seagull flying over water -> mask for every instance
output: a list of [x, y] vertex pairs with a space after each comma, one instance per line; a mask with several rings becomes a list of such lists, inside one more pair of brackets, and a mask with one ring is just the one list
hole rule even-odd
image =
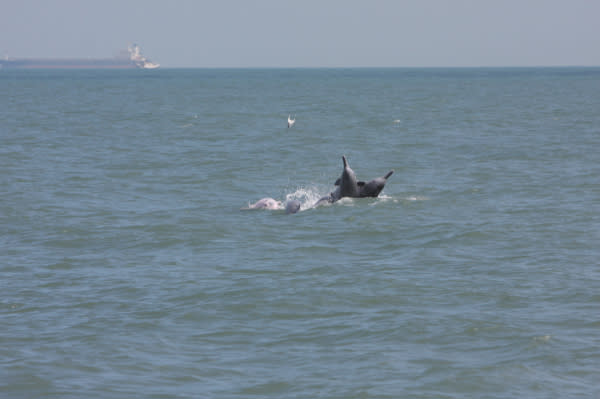
[[291, 119], [291, 115], [289, 115], [288, 118], [288, 128], [291, 128], [295, 123], [295, 116], [294, 119]]

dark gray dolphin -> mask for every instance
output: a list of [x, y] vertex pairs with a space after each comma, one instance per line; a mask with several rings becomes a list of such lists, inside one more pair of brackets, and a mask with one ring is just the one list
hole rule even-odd
[[301, 202], [298, 200], [291, 200], [286, 203], [285, 210], [286, 214], [294, 214], [300, 211], [301, 206]]
[[357, 184], [359, 188], [359, 197], [377, 197], [383, 189], [388, 179], [395, 171], [391, 170], [385, 176], [376, 178], [366, 183], [361, 181], [360, 180]]
[[354, 171], [350, 167], [348, 162], [345, 156], [342, 156], [343, 164], [344, 167], [341, 175], [334, 184], [337, 188], [328, 195], [321, 198], [312, 206], [315, 207], [329, 203], [332, 203], [337, 201], [344, 197], [359, 197], [360, 192]]
[[313, 206], [314, 207], [335, 202], [344, 197], [360, 198], [363, 197], [377, 197], [383, 189], [388, 179], [394, 172], [393, 169], [385, 175], [374, 179], [366, 183], [363, 181], [357, 181], [354, 171], [350, 167], [348, 162], [345, 156], [342, 157], [344, 168], [342, 174], [336, 181], [335, 184], [337, 186], [336, 190], [318, 200]]
[[334, 202], [342, 198], [347, 197], [359, 197], [360, 192], [357, 181], [354, 171], [350, 168], [349, 164], [345, 156], [342, 156], [343, 163], [344, 167], [342, 174], [335, 184], [338, 188], [331, 194], [333, 198]]

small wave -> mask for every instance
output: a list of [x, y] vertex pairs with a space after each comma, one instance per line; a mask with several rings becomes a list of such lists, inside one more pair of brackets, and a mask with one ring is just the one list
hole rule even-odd
[[356, 198], [346, 197], [342, 197], [344, 198], [339, 199], [336, 203], [347, 206], [354, 206]]
[[405, 197], [405, 200], [410, 201], [424, 201], [429, 200], [429, 198], [425, 196], [408, 196], [410, 197]]
[[371, 201], [369, 201], [369, 206], [377, 206], [377, 205], [389, 203], [389, 202], [396, 203], [399, 201], [391, 196], [383, 194], [382, 194], [375, 198], [370, 198], [366, 199]]
[[375, 199], [377, 200], [373, 202], [369, 205], [373, 206], [390, 202], [395, 203], [400, 203], [406, 201], [412, 202], [421, 201], [426, 201], [430, 198], [423, 196], [411, 196], [396, 198], [389, 195], [381, 194]]
[[533, 338], [534, 342], [544, 343], [550, 341], [552, 337], [551, 335], [545, 335], [541, 336], [537, 336]]

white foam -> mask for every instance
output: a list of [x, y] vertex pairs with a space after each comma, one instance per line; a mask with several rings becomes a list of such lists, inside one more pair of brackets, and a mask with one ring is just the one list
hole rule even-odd
[[319, 199], [328, 194], [329, 193], [323, 193], [315, 187], [300, 187], [294, 191], [285, 195], [285, 202], [296, 200], [301, 203], [300, 211], [302, 211], [312, 207]]
[[354, 206], [355, 202], [355, 198], [349, 197], [343, 197], [337, 201], [337, 203], [348, 206]]
[[406, 197], [405, 200], [410, 201], [424, 201], [429, 199], [428, 197], [422, 196], [408, 196], [410, 197]]

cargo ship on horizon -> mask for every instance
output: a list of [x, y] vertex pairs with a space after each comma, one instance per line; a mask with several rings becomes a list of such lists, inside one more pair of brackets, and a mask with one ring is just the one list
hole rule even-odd
[[157, 69], [160, 65], [151, 61], [142, 54], [140, 48], [137, 44], [133, 44], [116, 56], [112, 58], [101, 59], [87, 58], [15, 58], [5, 57], [0, 60], [0, 69], [4, 68], [9, 69], [131, 69], [135, 68], [140, 69]]

